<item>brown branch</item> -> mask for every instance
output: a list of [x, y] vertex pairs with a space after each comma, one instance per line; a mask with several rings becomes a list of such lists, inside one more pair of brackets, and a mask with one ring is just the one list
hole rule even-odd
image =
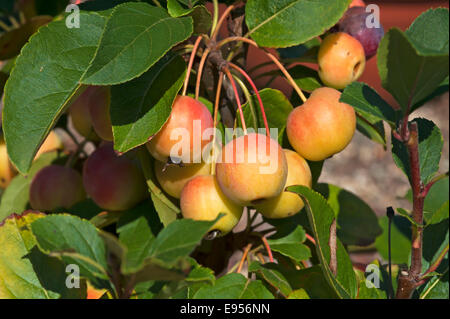
[[401, 299], [411, 298], [414, 291], [420, 283], [420, 275], [422, 268], [423, 233], [423, 227], [418, 227], [417, 225], [423, 225], [423, 217], [424, 197], [420, 196], [423, 191], [423, 182], [422, 184], [420, 173], [418, 129], [417, 123], [412, 123], [410, 129], [405, 131], [409, 132], [409, 138], [406, 143], [406, 146], [408, 150], [411, 173], [411, 184], [413, 195], [413, 208], [412, 217], [415, 223], [412, 226], [412, 240], [411, 263], [409, 271], [401, 272], [399, 276], [398, 287], [396, 298]]

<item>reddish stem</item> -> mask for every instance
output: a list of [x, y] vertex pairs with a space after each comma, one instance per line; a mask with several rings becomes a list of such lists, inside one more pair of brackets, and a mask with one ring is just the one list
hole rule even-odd
[[238, 106], [239, 111], [242, 124], [242, 127], [245, 135], [247, 135], [247, 130], [245, 121], [242, 109], [242, 106], [240, 101], [239, 94], [237, 89], [236, 84], [228, 68], [224, 66], [223, 71], [227, 76], [232, 86]]
[[240, 261], [239, 265], [237, 269], [237, 273], [239, 273], [241, 272], [246, 258], [252, 246], [252, 245], [250, 242], [245, 248], [243, 255]]
[[214, 120], [213, 118], [214, 126], [213, 138], [212, 147], [212, 152], [211, 171], [211, 175], [215, 175], [215, 149], [216, 133], [216, 129], [218, 122], [218, 114], [219, 110], [220, 98], [224, 75], [223, 72], [220, 72], [217, 86], [215, 102], [214, 109]]
[[315, 240], [311, 235], [307, 234], [305, 234], [307, 239], [313, 244], [316, 245], [316, 241]]
[[202, 76], [205, 63], [208, 56], [210, 52], [210, 48], [206, 48], [201, 58], [198, 69], [197, 74], [197, 78], [195, 92], [195, 99], [198, 100], [199, 96], [201, 81]]
[[243, 69], [231, 62], [228, 63], [228, 64], [244, 76], [250, 84], [255, 92], [256, 95], [259, 103], [266, 131], [267, 136], [270, 137], [270, 132], [268, 123], [263, 103], [261, 97], [257, 88], [255, 84], [250, 77]]
[[195, 60], [196, 53], [201, 42], [202, 38], [202, 36], [199, 36], [195, 42], [194, 45], [193, 49], [191, 53], [190, 59], [188, 65], [184, 86], [183, 90], [182, 95], [185, 96], [187, 92], [188, 84], [194, 60]]
[[[270, 58], [282, 72], [288, 81], [297, 93], [303, 102], [306, 102], [306, 98], [299, 86], [296, 84], [294, 80], [286, 69], [273, 54], [270, 53], [263, 49], [262, 51], [266, 54], [266, 56]], [[234, 36], [236, 37], [229, 37], [225, 39], [218, 43], [216, 47], [219, 48], [228, 43], [234, 41], [241, 41], [249, 44], [257, 48], [260, 48], [255, 41], [252, 40], [244, 37]]]
[[271, 249], [269, 244], [265, 236], [261, 236], [261, 239], [265, 247], [268, 254], [269, 260], [272, 264], [274, 261]]

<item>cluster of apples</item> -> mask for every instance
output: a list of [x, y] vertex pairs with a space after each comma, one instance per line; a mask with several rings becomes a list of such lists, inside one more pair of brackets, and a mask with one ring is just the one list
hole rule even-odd
[[[172, 106], [170, 117], [158, 133], [151, 138], [146, 147], [155, 160], [155, 176], [162, 189], [170, 196], [179, 201], [183, 217], [198, 220], [214, 220], [220, 213], [225, 215], [210, 229], [220, 236], [230, 232], [240, 220], [244, 207], [253, 207], [267, 218], [284, 218], [298, 213], [305, 205], [300, 197], [285, 190], [287, 186], [300, 185], [311, 187], [312, 179], [311, 172], [307, 161], [322, 161], [341, 151], [350, 143], [356, 128], [356, 115], [352, 107], [340, 101], [340, 89], [357, 80], [364, 70], [366, 58], [371, 56], [374, 42], [366, 41], [367, 46], [350, 34], [356, 24], [347, 21], [361, 20], [362, 14], [347, 13], [338, 25], [343, 29], [328, 35], [322, 42], [318, 55], [319, 75], [326, 86], [313, 91], [305, 102], [290, 113], [286, 125], [286, 133], [293, 150], [284, 149], [270, 136], [258, 133], [250, 133], [233, 139], [221, 147], [222, 152], [215, 157], [212, 165], [203, 159], [203, 151], [214, 142], [212, 137], [196, 142], [195, 123], [200, 123], [200, 136], [204, 136], [204, 132], [215, 127], [211, 113], [206, 106], [197, 100], [188, 96], [177, 96]], [[69, 208], [89, 196], [100, 208], [111, 211], [121, 211], [131, 208], [148, 196], [146, 182], [141, 169], [132, 152], [119, 156], [113, 149], [113, 134], [110, 115], [110, 91], [108, 87], [88, 86], [71, 104], [69, 112], [73, 126], [83, 136], [99, 145], [84, 163], [82, 175], [75, 169], [67, 166], [52, 165], [44, 168], [34, 176], [30, 189], [30, 203], [33, 209], [51, 211], [57, 208]], [[179, 140], [174, 138], [181, 127], [189, 137], [188, 149], [174, 156], [172, 152]], [[360, 8], [359, 1], [348, 11]], [[275, 167], [274, 170], [263, 172], [268, 167]]]

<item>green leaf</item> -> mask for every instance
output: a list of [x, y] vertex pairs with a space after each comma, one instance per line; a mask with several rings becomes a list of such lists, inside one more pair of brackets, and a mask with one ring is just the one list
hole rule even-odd
[[[419, 23], [415, 27], [413, 22], [413, 24], [409, 32], [405, 33], [396, 28], [389, 30], [385, 35], [379, 45], [377, 58], [379, 71], [383, 87], [392, 94], [400, 105], [404, 113], [408, 111], [408, 109], [434, 92], [448, 75], [449, 60], [448, 57], [448, 33], [441, 24], [438, 28], [431, 29], [423, 27], [430, 22], [432, 27], [434, 25], [432, 17], [434, 14], [427, 13], [418, 18]], [[448, 26], [448, 11], [447, 9], [446, 22]], [[445, 41], [447, 45], [442, 45]], [[418, 45], [419, 42], [423, 44]]]
[[337, 274], [335, 277], [329, 268], [330, 258], [330, 248], [329, 244], [330, 234], [330, 227], [335, 217], [335, 213], [323, 197], [318, 193], [304, 186], [294, 186], [288, 187], [288, 191], [296, 193], [300, 195], [305, 203], [306, 212], [316, 240], [316, 251], [320, 261], [325, 277], [330, 285], [335, 291], [340, 298], [355, 298], [357, 294], [357, 283], [352, 264], [347, 252], [339, 239], [337, 237], [337, 249], [336, 253], [337, 259]]
[[378, 121], [376, 120], [371, 122], [366, 118], [360, 117], [362, 116], [357, 116], [357, 130], [362, 134], [371, 140], [382, 145], [385, 150], [386, 148], [386, 133], [384, 127], [383, 121]]
[[[292, 259], [297, 262], [305, 260], [311, 257], [311, 253], [309, 247], [303, 244], [306, 238], [305, 231], [301, 226], [297, 226], [297, 228], [291, 233], [286, 236], [279, 238], [276, 237], [276, 234], [268, 239], [268, 242], [272, 250], [280, 253]], [[274, 237], [277, 239], [269, 239]]]
[[249, 33], [254, 40], [261, 46], [268, 47], [286, 47], [301, 44], [315, 37], [320, 35], [337, 23], [348, 7], [350, 0], [337, 0], [332, 2], [325, 0], [305, 1], [307, 0], [248, 0], [246, 6], [246, 23], [249, 29]]
[[301, 89], [305, 91], [310, 92], [314, 91], [314, 90], [323, 86], [317, 71], [303, 65], [296, 65], [288, 70], [295, 82]]
[[122, 266], [122, 273], [132, 273], [142, 268], [145, 259], [149, 256], [150, 248], [155, 238], [154, 234], [158, 231], [153, 232], [150, 225], [154, 225], [158, 228], [160, 228], [156, 221], [152, 220], [156, 214], [153, 207], [149, 201], [146, 201], [132, 210], [126, 212], [119, 220], [117, 230], [120, 242], [126, 247], [126, 253], [125, 260]]
[[[363, 279], [359, 282], [359, 286], [358, 299], [387, 299], [389, 294], [389, 289], [391, 289], [389, 286], [389, 276], [386, 270], [387, 265], [385, 266], [381, 265], [378, 260], [373, 260], [367, 267], [368, 272], [364, 274]], [[369, 275], [374, 275], [377, 277], [373, 278], [370, 278]], [[377, 284], [379, 284], [379, 287], [374, 286], [375, 282]], [[394, 270], [393, 272], [393, 278], [395, 275]], [[380, 282], [376, 282], [377, 278]], [[376, 279], [374, 284], [373, 280]], [[395, 278], [392, 279], [395, 280]]]
[[51, 164], [57, 157], [57, 152], [49, 152], [41, 155], [33, 164], [28, 174], [26, 175], [18, 175], [12, 180], [10, 184], [4, 192], [1, 199], [0, 206], [0, 222], [11, 214], [14, 213], [21, 213], [27, 208], [29, 200], [29, 191], [32, 179], [33, 179], [35, 174], [41, 169]]
[[359, 82], [353, 82], [345, 88], [339, 101], [350, 105], [360, 114], [364, 117], [374, 118], [385, 121], [391, 124], [395, 124], [398, 118], [398, 114], [396, 112], [375, 90], [365, 83]]
[[[445, 217], [446, 206], [448, 212], [449, 194], [449, 179], [450, 178], [446, 177], [434, 183], [430, 189], [425, 199], [424, 206], [424, 216], [427, 224], [432, 224], [441, 221], [441, 217]], [[412, 192], [410, 188], [405, 196], [406, 199], [412, 203]], [[436, 217], [433, 216], [436, 215]]]
[[[438, 223], [430, 225], [424, 229], [423, 238], [423, 247], [422, 266], [422, 270], [425, 271], [436, 261], [437, 261], [446, 246], [448, 249], [449, 241], [449, 219], [447, 218]], [[438, 273], [442, 273], [448, 269], [448, 251], [447, 254], [447, 259], [442, 262], [440, 266], [436, 271]]]
[[148, 255], [163, 262], [168, 265], [172, 265], [182, 257], [188, 256], [201, 241], [215, 223], [217, 221], [196, 221], [189, 219], [183, 219], [174, 221], [161, 231], [153, 242]]
[[369, 245], [374, 242], [376, 238], [381, 234], [382, 230], [378, 223], [378, 219], [374, 211], [361, 199], [355, 195], [337, 186], [329, 184], [318, 184], [315, 189], [324, 196], [337, 215], [337, 226], [338, 224], [337, 234], [340, 240], [346, 245], [353, 245], [364, 246]]
[[51, 215], [37, 220], [32, 223], [31, 228], [34, 236], [35, 236], [40, 250], [48, 255], [60, 258], [67, 264], [77, 264], [80, 268], [80, 275], [87, 278], [96, 288], [101, 288], [105, 287], [104, 281], [108, 279], [107, 273], [106, 246], [97, 229], [90, 223], [77, 217], [68, 215]]
[[28, 226], [35, 221], [45, 216], [44, 214], [35, 212], [26, 212], [21, 215], [13, 215], [0, 224], [0, 272], [0, 299], [28, 299], [85, 298], [86, 292], [86, 286], [83, 281], [79, 288], [68, 289], [66, 286], [66, 279], [68, 275], [65, 271], [64, 265], [58, 260], [47, 256], [43, 254], [37, 249], [35, 240]]
[[[269, 129], [276, 128], [278, 129], [278, 141], [281, 143], [286, 126], [287, 117], [293, 109], [292, 105], [282, 92], [274, 89], [267, 88], [260, 91], [261, 100], [262, 100], [267, 118]], [[244, 103], [243, 108], [244, 118], [248, 127], [248, 128], [253, 127], [255, 130], [265, 128], [260, 108], [256, 95], [252, 95], [252, 100], [255, 107], [256, 118], [257, 122], [253, 123], [253, 118], [249, 103]], [[240, 126], [240, 118], [238, 122]]]
[[176, 0], [167, 0], [167, 7], [169, 14], [173, 17], [179, 17], [188, 15], [193, 18], [194, 28], [194, 34], [206, 34], [209, 30], [211, 28], [212, 22], [211, 14], [210, 13], [205, 6], [202, 5], [196, 6], [197, 3], [202, 2], [197, 0], [192, 1]]
[[440, 276], [435, 276], [432, 278], [425, 284], [423, 289], [418, 288], [422, 290], [420, 295], [420, 299], [449, 299], [449, 274], [448, 269], [445, 274]]
[[95, 53], [105, 22], [105, 18], [95, 14], [80, 13], [81, 28], [67, 28], [64, 20], [55, 21], [40, 29], [23, 48], [7, 83], [5, 89], [3, 117], [3, 128], [10, 159], [21, 173], [26, 173], [30, 167], [35, 154], [59, 117], [65, 110], [71, 99], [80, 85], [79, 83]]
[[120, 152], [126, 152], [138, 146], [146, 143], [150, 137], [157, 133], [168, 119], [176, 96], [184, 81], [186, 66], [184, 61], [180, 56], [173, 54], [168, 54], [158, 62], [148, 71], [138, 78], [126, 83], [112, 87], [111, 114], [111, 121], [113, 126], [114, 142], [115, 149]]
[[[392, 258], [392, 263], [397, 264], [409, 264], [411, 248], [411, 223], [406, 219], [400, 216], [395, 215], [392, 222], [391, 236]], [[375, 245], [378, 251], [384, 260], [388, 260], [388, 217], [385, 216], [379, 219], [380, 226], [384, 232], [375, 240]]]
[[219, 278], [213, 287], [207, 286], [200, 288], [194, 296], [194, 299], [265, 299], [273, 299], [273, 295], [264, 287], [260, 281], [252, 281], [240, 274], [232, 273]]
[[129, 2], [115, 7], [105, 27], [96, 55], [82, 80], [84, 84], [110, 85], [123, 83], [138, 77], [144, 73], [175, 45], [187, 39], [193, 32], [192, 21], [191, 17], [179, 18], [171, 18], [164, 9], [151, 6], [145, 3], [139, 3]]
[[437, 55], [448, 54], [449, 50], [449, 33], [447, 32], [449, 25], [449, 10], [445, 8], [439, 8], [435, 9], [430, 9], [421, 14], [411, 25], [405, 33], [408, 37], [418, 52], [423, 55]]
[[141, 149], [138, 153], [141, 165], [143, 169], [144, 173], [154, 206], [163, 225], [166, 226], [168, 225], [177, 219], [177, 215], [180, 214], [180, 209], [167, 198], [163, 191], [156, 185], [156, 178], [154, 175], [154, 159], [150, 155], [146, 149]]
[[0, 59], [1, 61], [10, 59], [14, 57], [19, 54], [22, 48], [28, 40], [30, 36], [34, 34], [38, 29], [39, 27], [48, 23], [53, 19], [49, 16], [37, 16], [39, 17], [34, 17], [22, 24], [18, 28], [14, 28], [4, 33], [0, 33]]
[[269, 263], [263, 265], [258, 262], [252, 262], [247, 270], [252, 273], [257, 273], [258, 277], [267, 282], [273, 289], [273, 291], [278, 291], [286, 298], [292, 291], [291, 285], [281, 272], [277, 268], [279, 267], [275, 264]]
[[[432, 121], [421, 118], [416, 118], [411, 122], [416, 122], [418, 126], [419, 148], [419, 153], [420, 173], [422, 182], [426, 184], [433, 178], [438, 169], [443, 147], [443, 138], [440, 130]], [[409, 179], [411, 179], [410, 165], [408, 151], [405, 144], [392, 137], [392, 153], [394, 160], [398, 167], [402, 169]]]
[[302, 289], [292, 291], [289, 295], [287, 299], [311, 299], [306, 290]]

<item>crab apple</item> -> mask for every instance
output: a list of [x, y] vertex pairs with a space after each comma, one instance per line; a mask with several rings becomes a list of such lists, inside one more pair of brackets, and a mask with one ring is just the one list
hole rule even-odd
[[88, 139], [96, 141], [100, 138], [107, 141], [112, 141], [113, 138], [111, 120], [109, 111], [110, 107], [110, 88], [101, 86], [88, 86], [85, 90], [72, 104], [69, 109], [69, 113], [71, 117], [73, 125], [78, 132], [83, 136]]
[[182, 189], [189, 180], [196, 176], [201, 175], [208, 175], [210, 172], [210, 165], [205, 163], [195, 164], [190, 165], [182, 166], [176, 164], [170, 165], [157, 161], [155, 161], [155, 174], [158, 181], [164, 191], [171, 196], [175, 198], [180, 198]]
[[356, 117], [354, 109], [347, 104], [339, 102], [341, 92], [331, 88], [323, 87], [313, 91], [308, 100], [302, 105], [294, 109], [288, 116], [286, 130], [289, 141], [292, 146], [303, 158], [313, 161], [321, 161], [343, 150], [350, 142], [355, 132], [356, 126]]
[[75, 204], [85, 199], [86, 195], [80, 174], [72, 168], [59, 165], [50, 165], [40, 170], [34, 177], [30, 185], [29, 198], [30, 204], [33, 209], [43, 211], [52, 211], [58, 208], [70, 208]]
[[0, 188], [6, 188], [17, 173], [17, 172], [11, 163], [8, 155], [6, 145], [3, 140], [3, 138], [0, 138]]
[[[255, 206], [256, 209], [264, 216], [272, 219], [289, 217], [299, 212], [304, 206], [302, 199], [296, 194], [290, 192], [284, 191], [279, 196], [265, 201]], [[294, 151], [286, 149], [284, 150], [288, 166], [288, 173], [285, 187], [296, 185], [301, 185], [311, 187], [312, 183], [312, 175], [307, 161]]]
[[210, 231], [218, 230], [222, 236], [230, 232], [238, 223], [242, 215], [243, 208], [229, 200], [222, 191], [218, 184], [215, 176], [211, 175], [201, 175], [193, 178], [185, 185], [181, 193], [180, 202], [181, 211], [184, 218], [199, 220], [214, 220], [221, 213], [226, 214], [210, 228]]
[[86, 161], [83, 168], [83, 183], [87, 193], [98, 206], [104, 209], [112, 211], [120, 211], [129, 209], [133, 207], [148, 196], [147, 188], [145, 179], [138, 165], [132, 158], [127, 155], [118, 156], [114, 151], [112, 143], [104, 143], [93, 152]]
[[239, 205], [244, 206], [250, 206], [266, 199], [278, 196], [283, 190], [287, 176], [287, 165], [286, 158], [283, 151], [278, 142], [262, 134], [254, 133], [253, 133], [236, 138], [229, 142], [222, 148], [222, 152], [220, 160], [216, 165], [217, 180], [224, 194], [234, 202]]
[[96, 134], [102, 139], [106, 141], [113, 141], [113, 136], [111, 119], [110, 114], [110, 105], [111, 97], [110, 88], [105, 86], [95, 87], [95, 88], [91, 94], [89, 102], [90, 106], [89, 108], [92, 125]]
[[365, 67], [365, 55], [363, 46], [358, 40], [346, 33], [339, 32], [328, 35], [322, 42], [318, 53], [319, 75], [325, 85], [338, 89], [342, 89], [352, 82], [357, 80], [363, 72]]
[[[203, 149], [212, 139], [212, 135], [208, 140], [203, 140], [202, 137], [205, 130], [213, 128], [213, 120], [210, 112], [206, 106], [200, 102], [188, 96], [178, 96], [173, 103], [171, 114], [168, 120], [161, 129], [146, 145], [149, 151], [154, 158], [162, 162], [168, 162], [170, 157], [171, 162], [177, 163], [181, 162], [185, 163], [200, 163]], [[173, 149], [177, 151], [177, 157], [173, 157]], [[177, 148], [180, 144], [186, 146], [180, 150]]]
[[372, 12], [366, 12], [365, 7], [354, 7], [347, 10], [343, 17], [338, 24], [338, 31], [346, 33], [357, 39], [363, 46], [365, 53], [366, 59], [373, 57], [376, 53], [380, 42], [384, 35], [384, 30], [381, 25], [377, 26], [369, 27], [367, 20], [371, 18]]
[[48, 152], [64, 149], [64, 145], [61, 139], [55, 131], [50, 131], [50, 132], [47, 137], [42, 144], [37, 153], [35, 157], [36, 158], [37, 158], [42, 154]]
[[349, 6], [349, 8], [356, 7], [364, 7], [366, 6], [364, 2], [365, 1], [359, 0], [353, 0]]

